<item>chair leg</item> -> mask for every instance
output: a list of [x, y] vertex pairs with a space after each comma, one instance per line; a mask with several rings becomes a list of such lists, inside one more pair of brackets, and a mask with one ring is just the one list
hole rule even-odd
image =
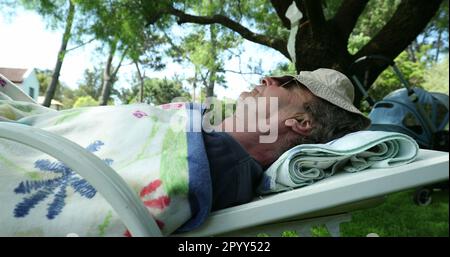
[[295, 220], [284, 222], [276, 223], [272, 223], [228, 233], [219, 236], [249, 236], [253, 237], [263, 233], [269, 236], [280, 237], [284, 231], [297, 231], [298, 236], [305, 237], [311, 237], [312, 235], [311, 228], [318, 225], [325, 225], [331, 236], [336, 237], [340, 236], [340, 224], [351, 220], [351, 213], [347, 213], [341, 214], [301, 220]]
[[339, 237], [340, 235], [340, 224], [344, 222], [348, 222], [351, 220], [351, 216], [349, 213], [348, 216], [340, 216], [335, 219], [329, 221], [324, 225], [328, 228], [327, 229], [332, 237]]

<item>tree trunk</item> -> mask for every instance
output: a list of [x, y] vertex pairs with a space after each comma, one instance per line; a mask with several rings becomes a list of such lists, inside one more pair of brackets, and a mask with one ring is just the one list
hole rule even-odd
[[144, 76], [146, 75], [142, 76], [141, 74], [138, 62], [136, 61], [134, 62], [136, 67], [140, 83], [139, 96], [139, 102], [142, 103], [143, 103], [144, 95]]
[[416, 48], [415, 46], [417, 43], [415, 39], [408, 47], [407, 49], [409, 60], [413, 62], [417, 62], [416, 53], [415, 48]]
[[207, 97], [213, 97], [214, 95], [214, 81], [210, 80], [212, 79], [210, 78], [207, 89]]
[[439, 59], [439, 55], [440, 51], [441, 43], [442, 32], [440, 31], [438, 34], [438, 36], [436, 44], [436, 53], [434, 58], [434, 62], [437, 63]]
[[126, 55], [128, 50], [128, 48], [126, 48], [123, 52], [120, 60], [118, 64], [114, 70], [113, 67], [112, 62], [117, 49], [118, 40], [116, 40], [111, 43], [110, 47], [110, 51], [108, 57], [103, 74], [103, 83], [99, 106], [100, 105], [107, 105], [112, 89], [117, 77], [117, 74]]
[[197, 70], [195, 70], [195, 72], [193, 82], [193, 102], [196, 102], [196, 96], [197, 80]]
[[[406, 0], [400, 3], [396, 11], [391, 19], [378, 34], [373, 37], [370, 42], [363, 47], [359, 52], [351, 56], [347, 49], [349, 31], [346, 32], [346, 25], [343, 17], [339, 17], [340, 11], [333, 19], [326, 21], [320, 19], [310, 20], [301, 25], [297, 34], [296, 43], [296, 67], [297, 71], [306, 70], [313, 70], [319, 68], [331, 68], [342, 72], [348, 76], [356, 75], [362, 82], [367, 70], [369, 71], [367, 79], [367, 91], [379, 75], [389, 64], [385, 62], [374, 62], [364, 65], [360, 65], [350, 73], [349, 66], [357, 59], [363, 56], [372, 55], [382, 55], [393, 61], [420, 33], [437, 11], [441, 0], [434, 0], [426, 3], [418, 0]], [[354, 104], [359, 107], [362, 97], [362, 92], [355, 87], [355, 95]], [[316, 9], [309, 7], [309, 12], [320, 17], [320, 15], [315, 14]], [[308, 7], [305, 15], [308, 16]], [[313, 6], [313, 2], [308, 3]], [[416, 18], [411, 20], [411, 16]]]
[[[393, 61], [402, 51], [408, 47], [426, 27], [429, 22], [435, 15], [439, 9], [442, 0], [431, 0], [427, 1], [417, 0], [403, 0], [398, 6], [392, 17], [387, 23], [359, 52], [355, 54], [354, 59], [364, 56], [376, 54], [384, 56]], [[384, 62], [375, 62], [370, 68], [370, 75], [368, 79], [368, 86], [372, 85], [382, 71], [387, 68], [388, 64]], [[355, 105], [359, 106], [362, 95], [360, 91], [355, 91]], [[359, 70], [354, 74], [361, 78], [364, 71]]]
[[45, 98], [42, 106], [50, 107], [51, 103], [56, 91], [62, 66], [66, 51], [67, 45], [71, 35], [71, 31], [74, 18], [75, 11], [75, 7], [71, 0], [69, 0], [69, 9], [68, 14], [66, 20], [66, 25], [65, 30], [63, 36], [62, 42], [59, 52], [58, 50], [57, 60], [54, 71], [52, 75], [52, 80], [46, 91]]
[[296, 43], [296, 71], [309, 71], [321, 68], [331, 68], [345, 73], [348, 67], [351, 63], [353, 59], [347, 49], [347, 40], [340, 37], [332, 23], [328, 22], [315, 33], [320, 35], [315, 36], [309, 31], [311, 26], [309, 22], [301, 26], [297, 34]]
[[98, 104], [102, 106], [107, 105], [110, 95], [112, 88], [113, 81], [112, 72], [112, 63], [113, 59], [116, 49], [116, 43], [112, 43], [109, 54], [106, 62], [104, 71], [103, 72], [103, 81], [102, 90], [100, 98], [100, 103]]
[[213, 60], [213, 65], [210, 70], [208, 81], [207, 92], [207, 97], [213, 97], [214, 95], [214, 89], [217, 71], [217, 67], [216, 63], [217, 59], [216, 44], [216, 35], [215, 26], [217, 25], [210, 25], [210, 32], [211, 50], [211, 57]]

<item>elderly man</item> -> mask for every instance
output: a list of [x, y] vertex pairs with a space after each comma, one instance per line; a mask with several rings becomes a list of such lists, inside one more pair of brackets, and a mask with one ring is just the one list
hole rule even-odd
[[[225, 119], [211, 131], [198, 125], [208, 117], [201, 106], [191, 103], [172, 103], [160, 106], [154, 106], [142, 104], [94, 107], [57, 111], [37, 105], [17, 87], [0, 76], [5, 81], [0, 88], [0, 116], [0, 137], [15, 135], [11, 130], [34, 131], [39, 144], [32, 142], [39, 150], [49, 141], [64, 138], [74, 142], [75, 146], [65, 143], [57, 146], [62, 150], [50, 153], [61, 159], [56, 159], [14, 141], [20, 137], [12, 137], [13, 142], [0, 140], [0, 172], [2, 176], [0, 200], [6, 206], [0, 209], [0, 235], [20, 235], [63, 236], [75, 232], [81, 236], [113, 236], [129, 234], [120, 217], [110, 208], [128, 206], [129, 202], [107, 201], [100, 193], [108, 192], [106, 186], [117, 180], [113, 172], [117, 173], [137, 195], [147, 209], [152, 214], [163, 234], [189, 231], [201, 225], [212, 211], [252, 201], [263, 178], [263, 173], [281, 154], [295, 145], [309, 143], [323, 143], [369, 126], [369, 121], [353, 105], [353, 88], [351, 82], [339, 72], [327, 68], [310, 72], [304, 71], [297, 76], [269, 77], [251, 91], [242, 93], [233, 116]], [[113, 171], [82, 169], [70, 158], [79, 158], [80, 162], [94, 160], [111, 167]], [[78, 156], [67, 156], [75, 151]], [[82, 214], [72, 211], [83, 209]], [[45, 131], [50, 134], [41, 135]]]
[[[260, 143], [261, 136], [266, 135], [268, 131], [237, 131], [235, 127], [249, 127], [249, 117], [248, 112], [236, 111], [234, 115], [225, 119], [218, 127], [225, 132], [203, 133], [211, 174], [213, 193], [212, 210], [221, 209], [251, 201], [255, 195], [255, 190], [259, 183], [263, 172], [272, 163], [285, 151], [299, 144], [324, 143], [340, 137], [346, 134], [367, 128], [370, 124], [370, 120], [363, 115], [352, 103], [354, 98], [354, 90], [352, 84], [348, 78], [338, 71], [323, 68], [311, 72], [302, 70], [297, 76], [267, 77], [250, 92], [241, 92], [237, 110], [244, 110], [238, 106], [257, 102], [250, 99], [275, 97], [278, 101], [277, 110], [263, 115], [256, 115], [261, 118], [256, 122], [276, 123], [274, 128], [277, 132], [275, 141], [268, 143]], [[255, 112], [261, 106], [255, 105]]]

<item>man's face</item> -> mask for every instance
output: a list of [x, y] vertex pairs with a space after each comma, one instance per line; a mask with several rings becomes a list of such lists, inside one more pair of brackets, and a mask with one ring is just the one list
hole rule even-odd
[[[284, 77], [266, 77], [262, 80], [260, 85], [257, 85], [254, 89], [249, 92], [241, 92], [239, 99], [238, 104], [246, 104], [248, 107], [248, 114], [256, 113], [258, 118], [261, 110], [265, 112], [265, 116], [263, 115], [266, 120], [271, 119], [275, 113], [271, 113], [269, 112], [271, 106], [269, 106], [269, 100], [272, 96], [278, 99], [278, 104], [275, 111], [278, 116], [278, 123], [283, 124], [285, 120], [296, 117], [304, 112], [303, 105], [313, 100], [315, 96], [308, 90], [299, 86], [289, 75]], [[262, 102], [266, 103], [265, 111], [258, 102], [258, 99]], [[236, 113], [237, 117], [243, 118], [246, 116], [242, 113]], [[254, 101], [258, 104], [253, 106]]]

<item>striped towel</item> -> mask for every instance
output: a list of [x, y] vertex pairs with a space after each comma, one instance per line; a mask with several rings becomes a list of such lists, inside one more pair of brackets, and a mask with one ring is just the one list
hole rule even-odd
[[325, 144], [305, 144], [294, 147], [283, 154], [265, 171], [264, 177], [257, 191], [261, 194], [271, 193], [283, 191], [294, 188], [310, 185], [320, 180], [331, 176], [338, 171], [355, 172], [370, 168], [390, 168], [406, 164], [411, 162], [416, 158], [419, 148], [415, 140], [408, 136], [397, 132], [375, 131], [358, 131], [360, 132], [351, 133]]

